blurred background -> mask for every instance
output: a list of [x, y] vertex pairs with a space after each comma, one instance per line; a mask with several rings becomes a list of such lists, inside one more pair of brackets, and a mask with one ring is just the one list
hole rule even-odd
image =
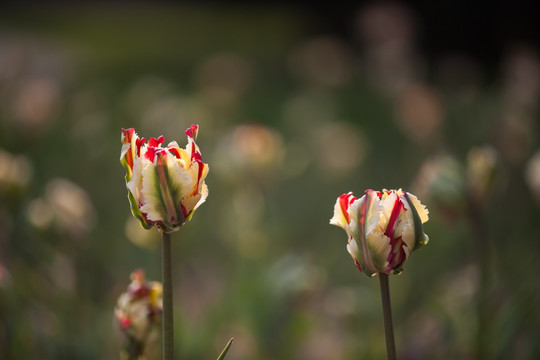
[[540, 73], [538, 8], [521, 0], [473, 8], [469, 1], [370, 2], [345, 5], [321, 2], [186, 2], [82, 3], [1, 5], [0, 9], [0, 359], [115, 359], [121, 347], [113, 323], [114, 307], [135, 269], [144, 269], [149, 280], [161, 280], [160, 246], [157, 230], [144, 231], [131, 216], [120, 158], [120, 128], [135, 127], [141, 137], [160, 136], [185, 144], [184, 130], [192, 123], [200, 124], [198, 144], [210, 170], [207, 180], [211, 195], [187, 225], [173, 236], [176, 347], [179, 359], [214, 359], [230, 337], [236, 338], [229, 359], [377, 359], [385, 356], [382, 316], [377, 279], [368, 279], [356, 269], [346, 250], [346, 233], [328, 224], [337, 196], [351, 190], [359, 197], [365, 189], [402, 188], [416, 194], [430, 209], [430, 221], [424, 226], [431, 242], [411, 256], [402, 275], [390, 278], [399, 359], [530, 359], [540, 357], [540, 296], [539, 265], [540, 166], [539, 119]]

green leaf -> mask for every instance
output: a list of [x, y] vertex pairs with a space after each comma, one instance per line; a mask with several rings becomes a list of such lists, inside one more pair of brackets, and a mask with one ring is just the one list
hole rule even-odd
[[217, 360], [221, 360], [224, 359], [228, 351], [231, 346], [234, 339], [235, 338], [231, 338], [219, 356]]

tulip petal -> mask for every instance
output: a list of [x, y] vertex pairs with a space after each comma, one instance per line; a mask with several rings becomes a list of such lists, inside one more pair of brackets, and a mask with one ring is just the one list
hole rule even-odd
[[349, 212], [349, 207], [356, 199], [350, 191], [349, 193], [341, 195], [336, 201], [334, 208], [334, 212], [333, 216], [330, 220], [330, 224], [338, 226], [344, 229], [348, 227], [350, 221]]
[[143, 228], [148, 229], [152, 227], [152, 224], [147, 221], [145, 217], [141, 212], [139, 209], [138, 203], [137, 202], [130, 191], [128, 191], [128, 197], [130, 204], [131, 211], [134, 217], [139, 220]]
[[133, 150], [135, 146], [136, 140], [138, 137], [133, 128], [128, 129], [122, 129], [121, 141], [122, 143], [120, 161], [126, 170], [126, 182], [130, 180], [132, 176], [133, 162], [134, 161]]
[[387, 257], [390, 250], [389, 240], [377, 227], [380, 217], [380, 203], [378, 193], [372, 190], [367, 190], [363, 199], [364, 199], [358, 207], [358, 222], [360, 226], [354, 237], [360, 241], [359, 246], [363, 255], [359, 260], [362, 269], [367, 275], [372, 276], [379, 272], [384, 271]]
[[154, 163], [146, 161], [143, 168], [142, 173], [143, 184], [142, 189], [142, 194], [144, 198], [144, 203], [140, 210], [147, 215], [148, 220], [157, 222], [161, 221], [167, 228], [174, 229], [178, 226], [184, 223], [185, 219], [181, 206], [180, 199], [188, 192], [193, 181], [187, 174], [177, 160], [175, 156], [168, 152], [159, 152], [156, 156]]

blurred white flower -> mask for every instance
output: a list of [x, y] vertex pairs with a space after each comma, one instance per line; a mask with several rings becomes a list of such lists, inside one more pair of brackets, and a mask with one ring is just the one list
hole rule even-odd
[[35, 199], [30, 202], [26, 211], [26, 215], [31, 224], [37, 227], [43, 229], [53, 225], [62, 231], [65, 231], [74, 236], [80, 236], [85, 234], [95, 226], [97, 215], [89, 196], [85, 190], [71, 181], [61, 178], [56, 178], [49, 182], [46, 187], [44, 197]]
[[85, 190], [76, 184], [66, 179], [56, 178], [49, 182], [46, 187], [45, 194], [46, 199], [52, 208], [55, 216], [55, 221], [62, 227], [73, 233], [79, 234], [87, 232], [95, 225], [96, 217], [96, 213], [89, 196]]

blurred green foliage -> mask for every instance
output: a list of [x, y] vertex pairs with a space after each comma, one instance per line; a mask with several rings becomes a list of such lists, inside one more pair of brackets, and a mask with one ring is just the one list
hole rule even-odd
[[[399, 187], [415, 192], [430, 209], [430, 221], [424, 226], [431, 242], [405, 262], [405, 273], [390, 279], [398, 352], [400, 359], [534, 358], [540, 355], [537, 335], [540, 331], [538, 264], [539, 243], [539, 166], [530, 161], [538, 147], [539, 60], [533, 48], [517, 48], [506, 55], [496, 79], [483, 79], [482, 65], [465, 54], [453, 54], [427, 65], [418, 51], [411, 28], [416, 24], [402, 8], [373, 7], [361, 10], [357, 40], [310, 34], [310, 19], [298, 10], [285, 6], [88, 5], [5, 9], [0, 14], [0, 345], [0, 359], [117, 359], [120, 344], [113, 327], [113, 308], [134, 269], [145, 268], [148, 280], [161, 280], [158, 233], [141, 229], [131, 218], [120, 158], [120, 128], [135, 127], [142, 137], [159, 136], [185, 143], [183, 131], [193, 122], [201, 125], [198, 141], [205, 162], [210, 164], [209, 198], [180, 232], [173, 234], [176, 348], [181, 359], [215, 358], [229, 337], [235, 337], [228, 359], [322, 359], [383, 358], [385, 352], [378, 282], [358, 273], [346, 251], [343, 230], [328, 225], [336, 198], [344, 192]], [[444, 197], [430, 196], [430, 180], [422, 179], [421, 166], [437, 155], [450, 155], [465, 169], [471, 147], [489, 145], [497, 152], [497, 165], [485, 197], [471, 205], [461, 183], [450, 184]], [[395, 26], [378, 26], [381, 16]]]

